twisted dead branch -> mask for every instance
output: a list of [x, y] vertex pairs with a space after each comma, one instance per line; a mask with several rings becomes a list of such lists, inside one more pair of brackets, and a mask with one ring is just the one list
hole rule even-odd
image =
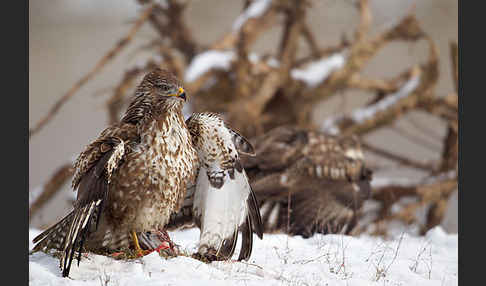
[[[313, 1], [283, 0], [260, 0], [246, 1], [242, 13], [234, 22], [231, 30], [216, 41], [206, 46], [197, 42], [184, 17], [189, 1], [170, 0], [163, 3], [147, 0], [136, 0], [141, 5], [149, 5], [126, 36], [119, 41], [108, 53], [55, 104], [51, 110], [29, 133], [29, 138], [49, 122], [63, 104], [72, 97], [79, 88], [92, 78], [130, 42], [143, 23], [148, 20], [158, 35], [147, 47], [154, 55], [145, 65], [128, 68], [116, 86], [107, 102], [110, 123], [117, 122], [139, 76], [156, 66], [167, 68], [183, 79], [193, 112], [208, 111], [223, 113], [229, 123], [250, 139], [282, 124], [297, 125], [343, 136], [354, 134], [362, 137], [381, 128], [389, 127], [411, 111], [425, 112], [447, 122], [447, 134], [443, 139], [440, 160], [436, 162], [423, 162], [396, 154], [396, 150], [385, 150], [364, 142], [364, 148], [399, 165], [420, 170], [429, 178], [406, 186], [392, 183], [374, 188], [372, 198], [381, 203], [377, 218], [373, 223], [385, 230], [391, 220], [400, 220], [409, 223], [417, 223], [417, 209], [430, 205], [425, 225], [421, 226], [423, 233], [443, 220], [448, 198], [457, 188], [458, 135], [458, 67], [457, 44], [450, 44], [455, 92], [445, 96], [438, 96], [435, 91], [439, 75], [438, 48], [411, 12], [394, 26], [376, 35], [369, 35], [373, 19], [368, 0], [357, 1], [357, 7], [360, 18], [352, 39], [343, 38], [340, 42], [321, 47], [306, 20]], [[384, 47], [393, 42], [413, 42], [427, 41], [429, 54], [425, 62], [411, 66], [390, 78], [369, 78], [362, 75], [362, 70]], [[311, 114], [318, 103], [340, 96], [342, 91], [357, 89], [374, 94], [374, 98], [365, 105], [349, 113], [327, 118], [324, 122], [313, 122]], [[252, 52], [253, 44], [275, 25], [281, 27], [280, 40], [275, 43], [275, 52], [263, 55]], [[390, 209], [404, 197], [415, 198], [416, 202], [404, 205], [399, 213], [392, 213]], [[32, 216], [47, 199], [40, 199], [31, 211]], [[301, 53], [299, 42], [304, 42], [309, 48], [307, 53]], [[197, 66], [200, 72], [187, 76]], [[52, 182], [52, 189], [61, 186]], [[47, 193], [42, 198], [53, 197]], [[443, 176], [455, 172], [455, 176]]]
[[65, 164], [56, 170], [50, 179], [46, 182], [42, 188], [42, 192], [34, 200], [30, 205], [29, 210], [29, 221], [38, 212], [43, 205], [53, 198], [53, 197], [69, 179], [71, 179], [74, 173], [73, 169], [71, 164]]

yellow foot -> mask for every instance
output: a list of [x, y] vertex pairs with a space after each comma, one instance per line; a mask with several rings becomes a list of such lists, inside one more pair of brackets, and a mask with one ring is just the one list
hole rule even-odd
[[136, 232], [134, 231], [133, 230], [131, 234], [135, 247], [135, 249], [137, 257], [141, 257], [148, 254], [152, 252], [151, 250], [142, 250], [139, 244], [138, 238]]

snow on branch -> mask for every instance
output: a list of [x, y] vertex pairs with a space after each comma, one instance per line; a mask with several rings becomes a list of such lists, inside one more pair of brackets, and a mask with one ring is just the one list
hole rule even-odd
[[[213, 50], [210, 50], [203, 52], [194, 57], [190, 64], [187, 68], [185, 74], [185, 82], [193, 82], [200, 78], [204, 74], [212, 70], [230, 70], [231, 62], [236, 59], [236, 53], [232, 50], [225, 51]], [[248, 56], [248, 60], [253, 63], [259, 63], [261, 56], [255, 53], [250, 53]]]
[[201, 53], [195, 56], [186, 70], [185, 75], [185, 82], [191, 82], [197, 80], [200, 76], [213, 69], [218, 69], [229, 70], [231, 61], [235, 58], [235, 53], [232, 51], [224, 51], [210, 50]]
[[249, 5], [241, 15], [237, 17], [233, 24], [233, 31], [238, 31], [244, 24], [248, 19], [260, 17], [262, 15], [267, 11], [271, 4], [272, 0], [255, 0]]
[[417, 178], [411, 179], [413, 178], [395, 177], [373, 177], [371, 184], [372, 188], [378, 189], [390, 186], [409, 187], [420, 185], [428, 185], [437, 183], [442, 181], [451, 180], [457, 178], [457, 171], [451, 170], [437, 175], [424, 178]]
[[420, 78], [421, 70], [418, 68], [412, 68], [410, 77], [406, 83], [397, 91], [386, 96], [377, 102], [367, 106], [359, 108], [348, 114], [330, 117], [323, 121], [321, 128], [322, 131], [329, 134], [336, 135], [342, 132], [343, 127], [348, 128], [351, 126], [356, 126], [364, 124], [368, 121], [371, 121], [376, 119], [380, 113], [387, 112], [392, 109], [392, 107], [398, 106], [401, 101], [413, 94], [419, 85], [421, 77]]
[[337, 135], [341, 132], [339, 127], [337, 123], [341, 120], [344, 119], [344, 116], [342, 115], [338, 116], [333, 116], [325, 119], [322, 124], [321, 127], [321, 131], [331, 135]]
[[335, 53], [329, 57], [318, 60], [309, 64], [304, 68], [298, 69], [296, 68], [291, 70], [291, 74], [292, 78], [305, 82], [309, 87], [313, 88], [317, 86], [321, 83], [325, 81], [328, 76], [334, 71], [344, 66], [346, 59], [344, 53]]
[[351, 118], [356, 122], [361, 123], [371, 118], [378, 112], [383, 111], [395, 104], [401, 99], [406, 97], [410, 95], [416, 88], [420, 82], [420, 77], [417, 75], [413, 75], [408, 82], [406, 82], [400, 90], [387, 96], [383, 99], [372, 105], [355, 110], [351, 115]]

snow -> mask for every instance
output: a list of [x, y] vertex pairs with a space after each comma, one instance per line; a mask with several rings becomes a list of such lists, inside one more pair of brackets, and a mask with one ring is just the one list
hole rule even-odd
[[258, 63], [256, 62], [260, 61], [260, 55], [256, 53], [250, 53], [248, 56], [249, 61], [253, 63]]
[[280, 66], [280, 62], [276, 59], [272, 57], [268, 59], [267, 62], [268, 65], [273, 68], [278, 68]]
[[335, 116], [327, 118], [323, 121], [323, 123], [321, 127], [321, 131], [322, 131], [325, 133], [332, 135], [337, 135], [340, 133], [340, 129], [336, 123], [343, 119], [344, 118], [341, 114], [340, 116]]
[[420, 182], [418, 181], [420, 180], [403, 177], [373, 177], [372, 181], [370, 182], [372, 187], [375, 188], [380, 188], [393, 185], [394, 186], [408, 187], [411, 186], [416, 185]]
[[439, 181], [448, 180], [457, 178], [457, 174], [458, 175], [456, 170], [449, 170], [451, 171], [444, 172], [439, 174], [435, 176], [426, 178], [424, 181], [425, 184], [430, 184], [435, 183]]
[[272, 0], [254, 0], [241, 15], [239, 15], [233, 24], [233, 31], [238, 31], [241, 27], [247, 20], [251, 18], [255, 18], [259, 17], [265, 13], [270, 6]]
[[374, 116], [377, 112], [385, 110], [399, 101], [399, 100], [408, 96], [413, 92], [420, 82], [420, 78], [417, 74], [409, 79], [397, 92], [390, 94], [383, 99], [369, 106], [357, 109], [351, 114], [351, 118], [356, 122], [363, 122], [368, 119]]
[[396, 92], [390, 94], [383, 99], [375, 103], [365, 107], [359, 108], [355, 110], [351, 114], [344, 116], [346, 115], [333, 116], [325, 119], [321, 126], [321, 131], [333, 135], [338, 135], [340, 132], [340, 127], [336, 124], [346, 117], [348, 117], [353, 121], [357, 123], [362, 123], [367, 120], [371, 118], [378, 112], [383, 111], [389, 108], [395, 104], [400, 100], [409, 96], [417, 87], [420, 82], [420, 75], [414, 75]]
[[329, 57], [318, 60], [309, 64], [303, 69], [292, 69], [291, 74], [292, 78], [303, 81], [311, 88], [316, 86], [321, 83], [334, 71], [342, 67], [345, 63], [345, 57], [344, 53], [335, 53]]
[[205, 73], [212, 69], [219, 69], [228, 70], [231, 62], [234, 58], [236, 54], [232, 51], [227, 51], [209, 50], [199, 54], [195, 56], [186, 70], [185, 75], [185, 82], [191, 82], [195, 80]]
[[457, 173], [454, 169], [453, 170], [442, 173], [435, 176], [423, 178], [415, 178], [415, 179], [403, 177], [382, 177], [374, 176], [371, 182], [371, 186], [374, 188], [380, 188], [393, 185], [394, 186], [408, 187], [413, 186], [419, 185], [432, 184], [441, 181], [457, 178]]
[[[196, 80], [205, 73], [213, 69], [229, 70], [231, 63], [235, 58], [235, 52], [231, 50], [224, 51], [214, 50], [209, 50], [196, 55], [186, 70], [185, 75], [185, 82], [191, 82]], [[248, 59], [253, 63], [257, 63], [260, 59], [260, 55], [253, 53], [248, 54]]]
[[[359, 237], [340, 235], [315, 235], [308, 239], [297, 236], [292, 237], [282, 234], [264, 234], [264, 239], [260, 240], [255, 236], [253, 252], [249, 262], [240, 262], [232, 261], [207, 264], [185, 256], [167, 259], [153, 253], [142, 258], [128, 261], [118, 260], [103, 256], [90, 254], [82, 258], [79, 268], [74, 262], [69, 278], [61, 278], [58, 259], [44, 253], [36, 253], [29, 256], [29, 285], [36, 285], [212, 285], [376, 285], [458, 285], [458, 234], [447, 234], [440, 227], [436, 227], [423, 236], [414, 236], [403, 233], [389, 240], [363, 235]], [[184, 249], [192, 253], [196, 251], [199, 234], [199, 229], [189, 229], [170, 233], [172, 239]], [[30, 240], [41, 231], [30, 228]], [[34, 246], [29, 241], [29, 247]]]

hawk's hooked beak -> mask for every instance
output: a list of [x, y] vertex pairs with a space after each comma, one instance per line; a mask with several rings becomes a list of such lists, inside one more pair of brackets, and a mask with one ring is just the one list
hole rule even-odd
[[181, 87], [180, 87], [177, 92], [178, 93], [171, 94], [167, 96], [172, 96], [182, 98], [185, 102], [186, 100], [186, 95], [185, 90]]
[[185, 100], [183, 101], [186, 101], [186, 94], [183, 88], [181, 87], [180, 89], [179, 87], [178, 94], [177, 96]]

